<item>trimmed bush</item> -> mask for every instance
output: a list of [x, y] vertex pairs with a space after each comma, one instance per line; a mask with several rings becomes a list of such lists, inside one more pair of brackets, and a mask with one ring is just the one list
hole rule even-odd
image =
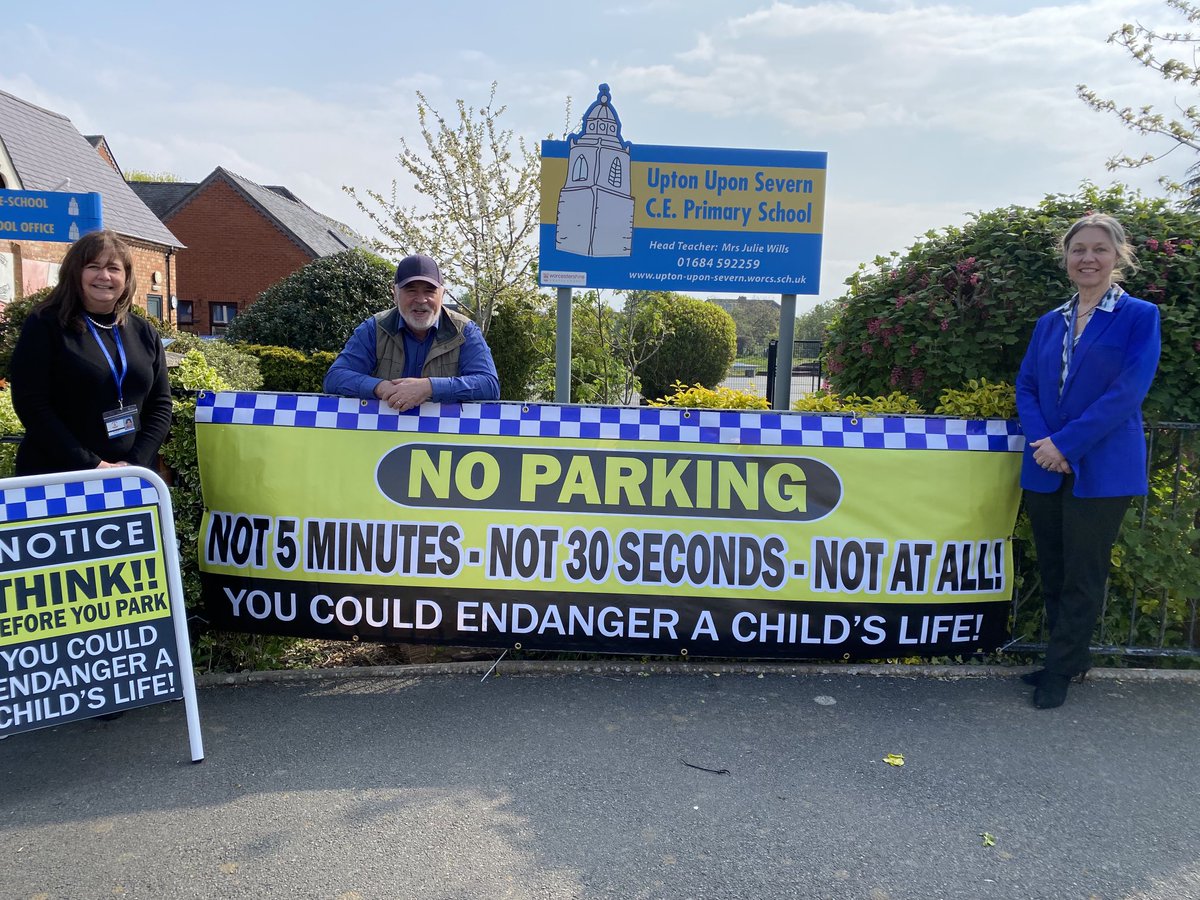
[[657, 352], [637, 365], [636, 373], [641, 382], [641, 394], [648, 399], [656, 399], [672, 392], [674, 383], [697, 384], [710, 389], [715, 388], [727, 375], [736, 356], [736, 325], [727, 311], [712, 303], [672, 292], [632, 295], [630, 300], [640, 305], [634, 316], [635, 334], [641, 321], [648, 321], [657, 311], [669, 331]]
[[172, 388], [187, 390], [223, 391], [230, 389], [230, 385], [213, 366], [208, 363], [203, 353], [198, 349], [192, 349], [183, 354], [180, 363], [169, 372], [169, 380]]
[[392, 304], [393, 264], [363, 250], [351, 250], [316, 260], [268, 288], [250, 308], [236, 316], [225, 335], [229, 341], [289, 347], [308, 353], [319, 350], [339, 352], [354, 329], [365, 319]]
[[336, 357], [336, 353], [320, 350], [309, 355], [288, 347], [238, 344], [238, 350], [257, 359], [262, 379], [262, 389], [268, 391], [303, 393], [320, 393], [325, 374]]

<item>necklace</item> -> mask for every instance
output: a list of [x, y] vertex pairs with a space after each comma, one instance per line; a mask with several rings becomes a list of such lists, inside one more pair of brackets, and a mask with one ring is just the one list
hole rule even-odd
[[97, 321], [90, 316], [85, 314], [85, 318], [96, 327], [106, 330], [112, 330], [116, 322], [109, 324], [105, 324]]

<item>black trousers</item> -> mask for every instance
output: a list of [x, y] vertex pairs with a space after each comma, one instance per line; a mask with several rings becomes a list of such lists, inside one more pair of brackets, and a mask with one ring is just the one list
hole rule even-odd
[[1032, 526], [1041, 577], [1049, 638], [1045, 661], [1046, 671], [1071, 677], [1090, 667], [1089, 643], [1100, 613], [1111, 560], [1111, 553], [1131, 497], [1080, 498], [1073, 496], [1074, 475], [1065, 476], [1060, 490], [1050, 494], [1025, 491], [1024, 496]]

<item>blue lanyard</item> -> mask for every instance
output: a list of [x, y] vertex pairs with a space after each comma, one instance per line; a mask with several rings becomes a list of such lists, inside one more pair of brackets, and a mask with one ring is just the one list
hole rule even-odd
[[120, 334], [119, 327], [115, 321], [112, 330], [113, 337], [121, 364], [121, 368], [119, 372], [109, 351], [102, 341], [98, 331], [90, 318], [85, 315], [85, 320], [96, 342], [100, 348], [107, 362], [116, 384], [118, 399], [118, 406], [123, 407], [123, 382], [128, 369], [126, 356]]

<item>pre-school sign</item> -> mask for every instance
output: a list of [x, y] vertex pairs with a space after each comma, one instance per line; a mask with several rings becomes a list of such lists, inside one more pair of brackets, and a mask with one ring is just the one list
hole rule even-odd
[[827, 154], [820, 152], [685, 147], [634, 144], [624, 140], [608, 86], [601, 84], [598, 97], [584, 115], [582, 127], [566, 141], [545, 141], [542, 145], [540, 241], [540, 279], [544, 286], [598, 288], [811, 294], [819, 293]]
[[8, 735], [175, 699], [185, 699], [193, 762], [203, 756], [169, 492], [159, 477], [143, 467], [117, 468], [0, 480], [0, 735]]
[[100, 193], [70, 192], [48, 192], [17, 190], [0, 190], [0, 239], [29, 240], [53, 242], [74, 242], [82, 235], [102, 228], [102, 202]]

